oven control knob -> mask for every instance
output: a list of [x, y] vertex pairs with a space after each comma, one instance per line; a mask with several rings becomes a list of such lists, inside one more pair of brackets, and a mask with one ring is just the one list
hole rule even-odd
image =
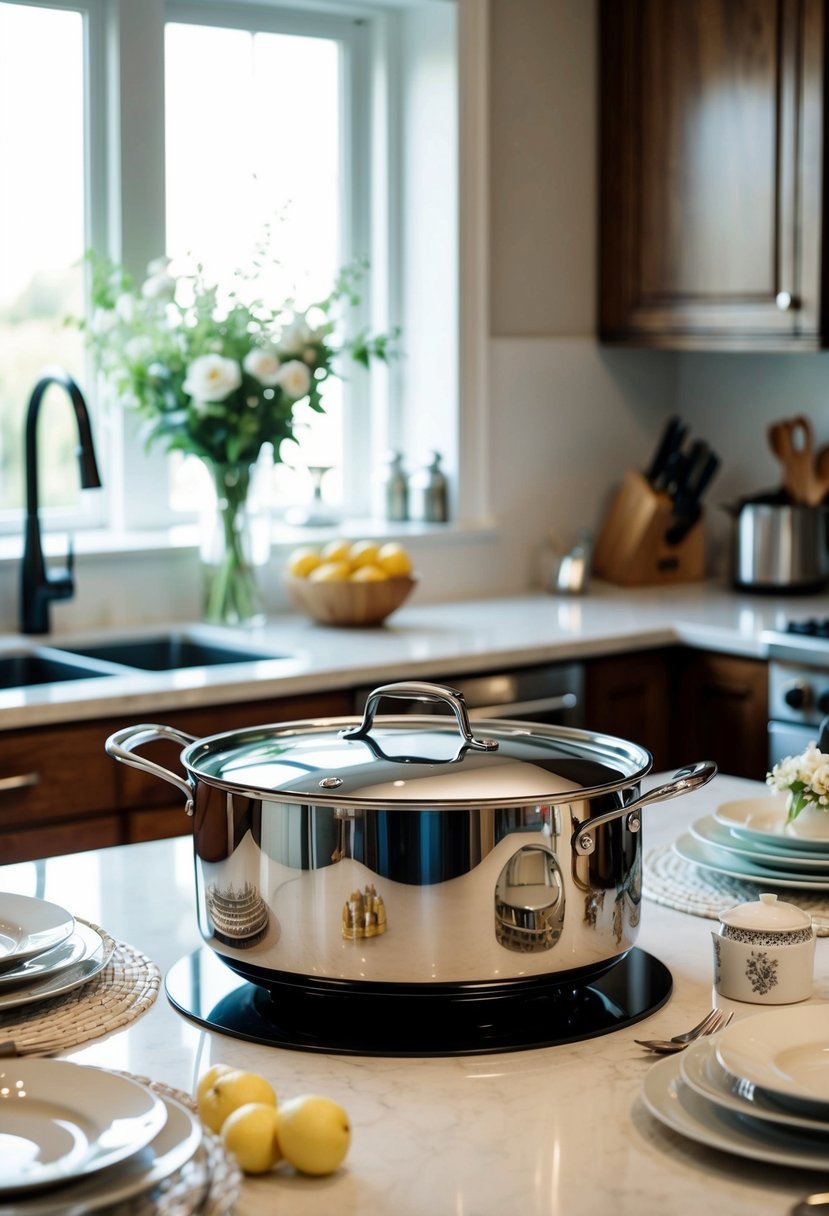
[[829, 688], [820, 693], [817, 699], [817, 704], [819, 711], [823, 714], [829, 714]]
[[805, 709], [809, 704], [811, 697], [811, 690], [808, 684], [797, 682], [788, 686], [783, 693], [783, 698], [786, 704], [792, 709], [799, 711]]

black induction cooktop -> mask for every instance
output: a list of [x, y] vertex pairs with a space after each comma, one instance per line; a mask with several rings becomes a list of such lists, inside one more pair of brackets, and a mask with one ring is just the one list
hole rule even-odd
[[480, 984], [350, 985], [343, 987], [290, 983], [261, 987], [235, 974], [206, 946], [178, 960], [166, 975], [167, 998], [180, 1013], [206, 1027], [237, 1038], [278, 1047], [326, 1054], [432, 1057], [498, 1053], [557, 1045], [601, 1036], [645, 1018], [668, 1001], [673, 979], [664, 963], [635, 947], [604, 970], [571, 978], [547, 976]]

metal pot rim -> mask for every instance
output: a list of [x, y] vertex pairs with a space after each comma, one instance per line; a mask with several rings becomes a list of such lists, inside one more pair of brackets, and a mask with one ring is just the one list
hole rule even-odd
[[653, 766], [649, 751], [625, 740], [577, 728], [494, 719], [475, 721], [473, 735], [463, 703], [441, 685], [388, 685], [388, 689], [413, 689], [429, 699], [447, 699], [456, 713], [458, 730], [445, 715], [385, 715], [375, 721], [371, 697], [363, 718], [314, 719], [229, 731], [190, 742], [180, 757], [189, 777], [226, 791], [272, 801], [310, 802], [347, 807], [458, 810], [539, 802], [555, 805], [614, 792], [637, 785]]

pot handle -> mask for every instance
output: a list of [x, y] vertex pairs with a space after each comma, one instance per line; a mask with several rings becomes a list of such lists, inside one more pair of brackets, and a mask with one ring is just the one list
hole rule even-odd
[[641, 829], [641, 809], [651, 803], [668, 800], [685, 793], [693, 791], [707, 784], [717, 773], [717, 765], [711, 761], [703, 761], [678, 769], [670, 782], [654, 788], [628, 804], [579, 823], [572, 837], [572, 845], [577, 855], [586, 856], [595, 850], [594, 829], [623, 816], [627, 816], [626, 826], [630, 832], [635, 833]]
[[426, 702], [442, 702], [451, 708], [455, 716], [464, 746], [476, 750], [491, 751], [498, 750], [497, 740], [477, 738], [473, 735], [464, 696], [460, 691], [446, 686], [420, 681], [411, 681], [388, 684], [374, 689], [367, 699], [362, 722], [358, 726], [345, 729], [340, 733], [344, 739], [357, 740], [367, 738], [371, 729], [378, 704], [382, 696]]
[[106, 739], [105, 751], [118, 761], [161, 778], [174, 785], [183, 792], [187, 801], [185, 809], [187, 814], [193, 816], [193, 790], [189, 782], [155, 762], [133, 755], [134, 749], [151, 742], [166, 740], [185, 746], [196, 741], [196, 737], [187, 734], [171, 727], [154, 724], [140, 724], [119, 730]]

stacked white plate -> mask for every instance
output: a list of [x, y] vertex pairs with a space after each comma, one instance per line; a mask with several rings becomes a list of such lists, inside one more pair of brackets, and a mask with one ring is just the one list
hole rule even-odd
[[829, 891], [829, 836], [811, 836], [801, 827], [795, 835], [786, 821], [785, 797], [769, 796], [720, 803], [714, 814], [697, 819], [673, 844], [673, 849], [679, 856], [701, 868], [736, 878], [761, 882], [765, 888], [789, 888], [816, 892]]
[[86, 983], [103, 969], [110, 955], [103, 937], [96, 929], [75, 919], [72, 914], [60, 906], [38, 898], [0, 892], [0, 1011], [31, 1004], [66, 993]]
[[739, 1156], [787, 1166], [826, 1170], [829, 1150], [829, 1004], [779, 1007], [734, 1023], [715, 1035], [697, 1040], [681, 1053], [667, 1057], [650, 1068], [643, 1086], [643, 1100], [652, 1114], [662, 1123], [691, 1140]]
[[161, 1096], [134, 1078], [67, 1061], [23, 1058], [3, 1062], [0, 1071], [0, 1205], [5, 1216], [80, 1216], [149, 1191], [193, 1159], [202, 1142], [202, 1130], [195, 1115], [174, 1099]]

